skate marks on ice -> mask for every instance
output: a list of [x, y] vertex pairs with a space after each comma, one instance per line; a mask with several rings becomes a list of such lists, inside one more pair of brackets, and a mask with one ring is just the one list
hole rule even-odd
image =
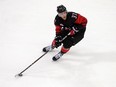
[[[115, 68], [116, 70], [116, 52], [90, 52], [84, 51], [76, 52], [72, 51], [65, 55], [58, 61], [55, 62], [51, 61], [47, 61], [51, 58], [48, 57], [53, 57], [50, 55], [55, 53], [51, 53], [45, 56], [45, 58], [36, 64], [24, 74], [24, 76], [18, 79], [6, 79], [6, 81], [2, 87], [27, 87], [25, 86], [32, 87], [32, 86], [36, 87], [40, 86], [41, 87], [62, 87], [78, 87], [76, 86], [85, 87], [106, 87], [115, 87], [115, 83], [116, 73]], [[10, 75], [9, 78], [11, 78]], [[27, 83], [29, 84], [26, 84]]]
[[[38, 73], [36, 72], [29, 75], [30, 77], [43, 78], [49, 79], [51, 80], [69, 82], [71, 83], [68, 85], [72, 84], [75, 85], [74, 87], [81, 85], [83, 87], [91, 87], [95, 86], [98, 87], [95, 85], [99, 84], [99, 87], [103, 87], [103, 86], [107, 87], [112, 86], [110, 87], [115, 87], [116, 83], [115, 79], [116, 77], [116, 52], [83, 52], [77, 52], [77, 53], [72, 51], [66, 55], [65, 55], [59, 60], [55, 62], [51, 62], [47, 63], [48, 66], [43, 69], [41, 67], [38, 71]], [[72, 86], [68, 86], [70, 87]]]
[[67, 57], [69, 58], [65, 58], [64, 56], [63, 61], [69, 61], [67, 60], [72, 61], [79, 61], [77, 62], [81, 61], [85, 61], [87, 63], [88, 61], [88, 65], [89, 64], [97, 62], [116, 62], [116, 51], [106, 52], [96, 52], [92, 51], [94, 52], [90, 51], [92, 52], [83, 51], [79, 52], [79, 51], [76, 52], [72, 51], [67, 54], [68, 56]]
[[[70, 64], [72, 66], [68, 68], [71, 70], [68, 72], [72, 72], [69, 74], [73, 74], [72, 76], [72, 78], [74, 74], [75, 77], [73, 77], [78, 79], [80, 83], [84, 83], [88, 87], [87, 85], [94, 84], [91, 86], [95, 86], [98, 87], [95, 85], [99, 85], [99, 87], [111, 87], [109, 86], [114, 87], [116, 86], [116, 79], [115, 81], [116, 75], [116, 53], [115, 51], [105, 52], [94, 52], [90, 51], [88, 52], [80, 52], [74, 53], [76, 52], [72, 53], [74, 52], [69, 53], [70, 55], [74, 55], [72, 58], [72, 56], [68, 58], [66, 58], [63, 60], [71, 63], [69, 63], [66, 65]], [[71, 68], [74, 67], [73, 69]], [[72, 64], [71, 62], [72, 61]], [[86, 83], [87, 82], [89, 83]]]
[[[54, 63], [51, 59], [51, 61], [49, 61], [50, 58], [45, 61], [47, 59], [45, 58], [44, 61], [40, 61], [43, 62], [40, 64], [44, 66], [41, 66], [39, 65], [38, 71], [37, 69], [36, 72], [31, 74], [27, 73], [31, 76], [39, 77], [54, 78], [60, 78], [65, 77], [63, 78], [68, 78], [69, 76], [73, 78], [72, 74], [76, 74], [78, 77], [78, 73], [81, 72], [81, 73], [91, 71], [86, 68], [94, 69], [98, 68], [96, 69], [104, 68], [101, 70], [104, 70], [107, 65], [107, 69], [104, 71], [108, 71], [106, 70], [110, 69], [114, 70], [114, 69], [116, 65], [115, 62], [116, 64], [116, 52], [72, 52], [74, 51], [70, 52], [62, 57], [62, 58], [55, 62]], [[51, 55], [47, 55], [49, 56], [45, 56], [48, 58], [48, 57], [52, 57]], [[54, 54], [56, 53], [51, 53]], [[47, 70], [47, 75], [46, 73]], [[116, 71], [113, 71], [115, 72], [116, 72]], [[110, 73], [112, 73], [111, 71]], [[97, 68], [94, 68], [95, 67]]]

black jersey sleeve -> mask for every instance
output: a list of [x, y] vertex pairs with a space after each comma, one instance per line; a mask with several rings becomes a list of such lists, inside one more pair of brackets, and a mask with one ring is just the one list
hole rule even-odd
[[54, 23], [55, 26], [60, 26], [58, 14], [55, 18]]

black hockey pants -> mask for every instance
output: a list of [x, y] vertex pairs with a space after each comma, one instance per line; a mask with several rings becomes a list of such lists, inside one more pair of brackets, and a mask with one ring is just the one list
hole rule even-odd
[[[86, 30], [85, 26], [82, 30], [78, 30], [80, 31], [75, 34], [76, 35], [71, 35], [67, 36], [67, 38], [62, 42], [63, 44], [64, 49], [65, 48], [69, 48], [75, 45], [79, 42], [84, 38], [84, 34]], [[62, 33], [62, 37], [64, 37], [69, 33], [65, 31]]]

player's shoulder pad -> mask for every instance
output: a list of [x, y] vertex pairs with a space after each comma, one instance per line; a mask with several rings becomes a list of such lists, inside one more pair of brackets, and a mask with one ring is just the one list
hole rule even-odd
[[68, 12], [68, 13], [71, 18], [75, 18], [76, 20], [78, 13], [74, 12]]
[[78, 13], [70, 11], [70, 12], [67, 13], [71, 15], [74, 14], [78, 14]]
[[72, 19], [71, 20], [75, 22], [77, 20], [78, 14], [79, 13], [73, 12], [68, 12], [68, 17]]

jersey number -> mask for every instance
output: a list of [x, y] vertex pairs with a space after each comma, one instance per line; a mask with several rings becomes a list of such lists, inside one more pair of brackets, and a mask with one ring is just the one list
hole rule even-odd
[[72, 13], [72, 18], [73, 18], [77, 19], [77, 13]]

